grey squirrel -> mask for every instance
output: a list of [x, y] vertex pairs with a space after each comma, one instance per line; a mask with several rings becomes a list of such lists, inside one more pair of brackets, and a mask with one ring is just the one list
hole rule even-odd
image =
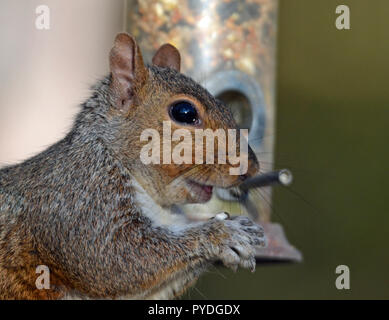
[[[172, 121], [172, 127], [193, 130], [197, 127], [210, 128], [237, 128], [230, 110], [198, 84], [180, 73], [180, 53], [170, 44], [163, 45], [153, 57], [151, 66], [145, 66], [139, 47], [130, 35], [121, 32], [116, 38], [109, 57], [111, 74], [94, 86], [92, 95], [83, 105], [70, 132], [60, 141], [41, 153], [19, 164], [0, 169], [0, 299], [131, 298], [135, 299], [174, 298], [183, 293], [209, 265], [219, 260], [232, 269], [239, 267], [255, 269], [255, 246], [265, 246], [265, 236], [262, 227], [243, 216], [232, 218], [192, 222], [177, 219], [169, 210], [172, 205], [205, 202], [214, 187], [234, 187], [259, 171], [259, 163], [250, 148], [248, 170], [245, 175], [229, 175], [229, 164], [193, 164], [145, 165], [139, 159], [141, 131], [147, 128], [153, 128], [161, 132], [163, 121], [173, 120], [168, 107], [184, 97], [202, 117], [202, 122], [196, 124]], [[50, 290], [40, 290], [35, 286], [37, 265], [47, 265], [50, 271]]]

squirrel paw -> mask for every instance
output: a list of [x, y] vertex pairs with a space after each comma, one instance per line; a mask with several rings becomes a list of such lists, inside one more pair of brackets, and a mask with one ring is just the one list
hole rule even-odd
[[266, 239], [264, 233], [263, 227], [255, 223], [249, 218], [245, 216], [240, 216], [230, 219], [222, 220], [229, 232], [230, 236], [222, 243], [218, 257], [222, 261], [224, 265], [236, 271], [239, 266], [250, 270], [254, 273], [256, 264], [255, 255], [256, 247], [266, 247]]

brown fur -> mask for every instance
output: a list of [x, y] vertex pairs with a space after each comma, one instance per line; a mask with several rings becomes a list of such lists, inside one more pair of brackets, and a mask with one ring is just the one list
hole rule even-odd
[[[168, 120], [167, 107], [172, 100], [185, 96], [200, 106], [204, 128], [236, 128], [230, 111], [195, 82], [171, 68], [149, 67], [144, 66], [140, 51], [134, 39], [125, 34], [119, 34], [110, 55], [111, 74], [96, 85], [92, 96], [83, 106], [70, 133], [62, 140], [36, 156], [20, 164], [3, 168], [0, 172], [0, 299], [54, 299], [70, 297], [107, 298], [131, 297], [142, 298], [152, 297], [165, 290], [175, 281], [180, 289], [169, 289], [168, 297], [176, 296], [199, 276], [208, 264], [224, 257], [229, 262], [234, 253], [225, 251], [236, 242], [250, 251], [253, 243], [259, 244], [263, 232], [246, 221], [225, 223], [216, 219], [175, 232], [164, 226], [154, 225], [152, 220], [143, 214], [143, 208], [137, 206], [132, 182], [135, 177], [153, 200], [163, 208], [179, 203], [195, 202], [185, 187], [170, 182], [187, 175], [199, 182], [226, 187], [237, 184], [244, 178], [227, 174], [229, 165], [143, 165], [139, 159], [141, 144], [138, 137], [144, 128], [155, 128], [161, 132], [162, 120]], [[35, 268], [41, 264], [49, 266], [51, 285], [50, 290], [37, 290]], [[170, 64], [177, 69], [179, 55], [171, 49], [159, 51], [157, 61]], [[258, 164], [250, 149], [250, 176], [258, 170]], [[161, 56], [173, 52], [173, 56], [168, 58]], [[181, 126], [174, 124], [172, 130]]]

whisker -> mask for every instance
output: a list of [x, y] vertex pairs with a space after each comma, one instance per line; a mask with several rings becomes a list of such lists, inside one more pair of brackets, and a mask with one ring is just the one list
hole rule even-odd
[[302, 196], [301, 194], [289, 187], [285, 188], [286, 187], [282, 186], [283, 187], [291, 193], [293, 194], [301, 200], [312, 209], [315, 211], [313, 211], [317, 216], [317, 214], [321, 214], [321, 216], [326, 216], [320, 213], [319, 208], [317, 208]]
[[208, 300], [208, 298], [195, 286], [192, 288], [198, 292], [196, 293], [199, 293], [202, 297], [204, 300]]
[[[274, 214], [279, 219], [283, 227], [284, 227], [288, 234], [290, 234], [294, 239], [298, 239], [290, 229], [288, 225], [278, 212], [275, 210], [275, 206], [271, 204], [270, 205], [270, 201], [266, 199], [266, 197], [260, 192], [263, 191], [264, 193], [264, 189], [254, 189], [254, 193], [255, 191], [265, 202], [270, 208], [273, 215]], [[270, 196], [265, 193], [268, 197]], [[299, 245], [300, 247], [300, 244]]]
[[215, 271], [213, 272], [209, 270], [207, 271], [212, 274], [217, 274], [224, 279], [228, 279], [227, 278], [215, 265], [211, 265], [211, 268]]

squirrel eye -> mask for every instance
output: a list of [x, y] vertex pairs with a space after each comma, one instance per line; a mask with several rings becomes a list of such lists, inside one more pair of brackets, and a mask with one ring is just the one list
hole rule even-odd
[[193, 104], [187, 101], [181, 101], [174, 103], [170, 108], [170, 117], [177, 122], [192, 125], [198, 124], [199, 123], [199, 119], [197, 111]]

